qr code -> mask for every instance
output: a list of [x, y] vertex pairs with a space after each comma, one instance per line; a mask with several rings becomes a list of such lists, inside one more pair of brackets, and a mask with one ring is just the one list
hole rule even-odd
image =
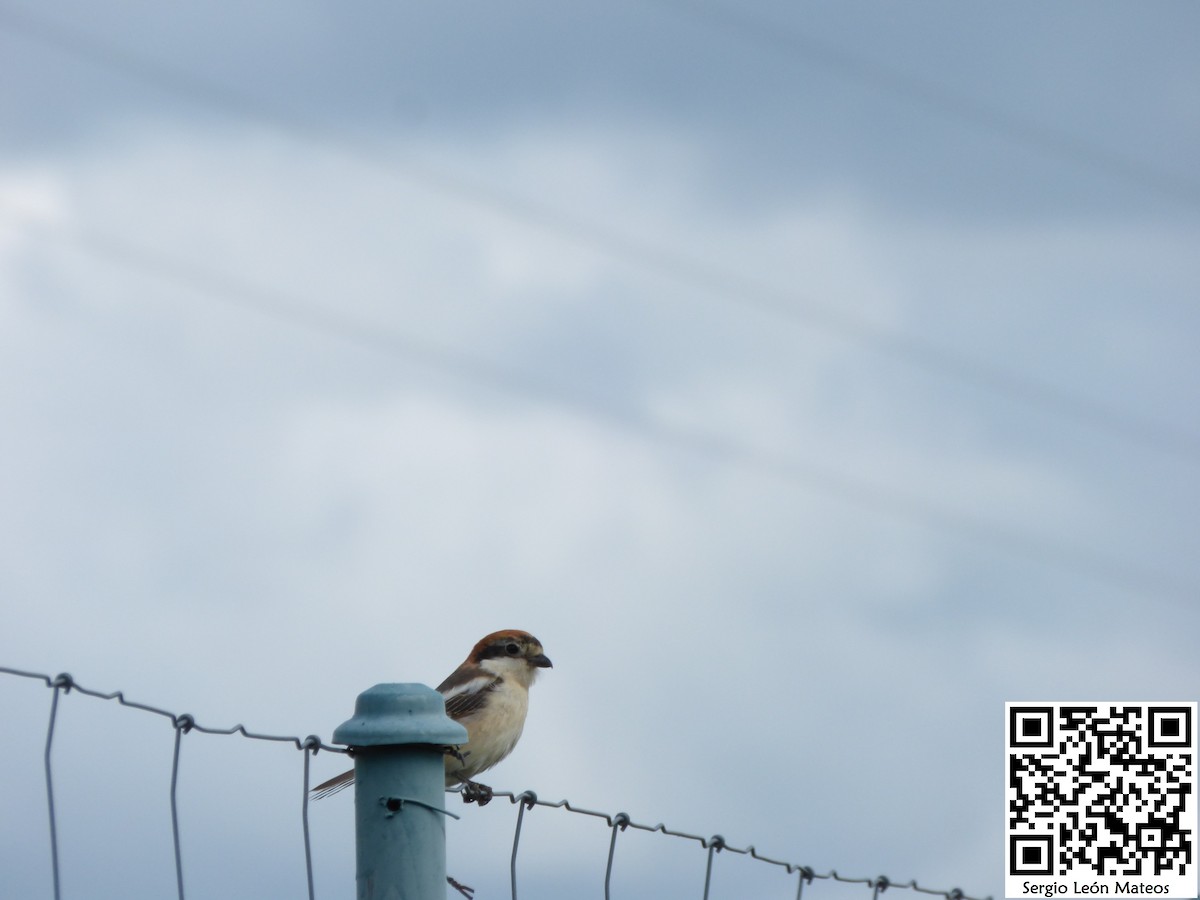
[[1153, 893], [1165, 896], [1196, 897], [1196, 703], [1121, 703], [1006, 703], [1006, 896], [1079, 896], [1096, 893]]

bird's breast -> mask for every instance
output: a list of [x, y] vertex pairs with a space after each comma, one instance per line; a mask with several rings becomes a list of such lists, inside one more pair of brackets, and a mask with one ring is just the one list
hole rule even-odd
[[465, 758], [462, 762], [448, 754], [446, 758], [447, 785], [469, 779], [499, 763], [512, 751], [521, 736], [528, 708], [528, 692], [506, 682], [490, 693], [487, 704], [480, 710], [459, 720], [468, 730], [468, 742], [458, 748]]

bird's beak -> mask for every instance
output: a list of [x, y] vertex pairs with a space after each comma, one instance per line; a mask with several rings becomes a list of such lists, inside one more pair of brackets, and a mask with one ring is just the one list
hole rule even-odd
[[548, 668], [553, 667], [551, 660], [543, 654], [538, 655], [530, 658], [529, 663], [536, 667]]

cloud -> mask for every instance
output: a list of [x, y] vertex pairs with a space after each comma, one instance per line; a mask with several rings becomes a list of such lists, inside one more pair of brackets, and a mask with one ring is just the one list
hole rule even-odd
[[[1171, 530], [1195, 508], [1181, 479], [1177, 498], [1141, 494], [1156, 472], [1125, 470], [1128, 457], [1096, 435], [850, 340], [696, 282], [455, 194], [257, 131], [160, 133], [131, 129], [96, 153], [59, 155], [0, 178], [57, 218], [47, 230], [6, 230], [3, 379], [0, 467], [9, 472], [0, 534], [12, 560], [0, 585], [13, 602], [2, 655], [8, 663], [57, 670], [223, 724], [325, 736], [349, 714], [355, 693], [381, 680], [439, 681], [484, 631], [515, 624], [539, 634], [557, 665], [536, 688], [526, 740], [496, 782], [733, 840], [805, 862], [985, 892], [991, 875], [981, 869], [988, 771], [1003, 698], [1042, 682], [1084, 692], [1110, 660], [1089, 655], [1132, 599], [1116, 588], [929, 521], [923, 507], [1188, 573], [1175, 544], [1160, 552], [1130, 522]], [[1119, 357], [1107, 343], [1135, 311], [1121, 293], [1057, 307], [1053, 289], [1093, 263], [1125, 274], [1172, 261], [1140, 228], [1063, 222], [1056, 231], [905, 222], [854, 195], [832, 190], [819, 200], [782, 194], [758, 214], [723, 210], [700, 152], [670, 133], [557, 132], [544, 126], [468, 148], [416, 141], [411, 153], [554, 202], [761, 281], [773, 296], [813, 298], [856, 317], [962, 346], [1020, 360], [1021, 321], [1032, 311], [1070, 365], [1090, 372]], [[1143, 688], [1188, 671], [1191, 652], [1174, 641], [1156, 658], [1142, 641], [1107, 640]], [[126, 264], [71, 240], [71, 228], [134, 243], [163, 265]], [[219, 832], [226, 815], [216, 799], [196, 800], [197, 829]], [[558, 838], [548, 827], [539, 844], [603, 851], [604, 834]], [[1144, 326], [1170, 348], [1171, 302]], [[1143, 627], [1162, 627], [1182, 613], [1149, 606]], [[219, 767], [216, 754], [197, 749], [196, 777]], [[241, 766], [258, 748], [235, 745], [227, 766]], [[1011, 272], [995, 263], [996, 247], [1020, 264]], [[1184, 265], [1162, 283], [1189, 284]]]

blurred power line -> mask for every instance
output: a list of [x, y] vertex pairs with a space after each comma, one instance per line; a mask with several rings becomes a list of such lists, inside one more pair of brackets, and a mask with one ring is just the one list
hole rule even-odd
[[729, 437], [667, 422], [642, 410], [623, 408], [523, 370], [414, 337], [209, 266], [173, 258], [104, 233], [26, 222], [31, 234], [72, 245], [107, 262], [205, 293], [230, 306], [454, 376], [487, 389], [496, 389], [549, 406], [647, 441], [823, 493], [874, 512], [914, 522], [948, 535], [963, 536], [1025, 558], [1104, 582], [1137, 594], [1193, 604], [1200, 589], [1180, 578], [1045, 535], [1037, 535], [938, 504], [916, 494], [760, 448]]
[[[828, 334], [932, 373], [1002, 395], [1141, 446], [1195, 461], [1200, 460], [1200, 436], [1166, 422], [1150, 419], [1005, 368], [975, 359], [954, 349], [844, 311], [834, 303], [802, 296], [708, 260], [617, 230], [574, 213], [470, 179], [415, 158], [364, 147], [324, 125], [165, 62], [103, 41], [85, 32], [0, 5], [0, 26], [137, 80], [228, 112], [345, 156], [381, 172], [505, 216], [645, 270], [654, 271], [696, 291]], [[877, 81], [889, 81], [892, 75], [881, 68], [871, 76]]]
[[1059, 129], [959, 91], [944, 83], [929, 81], [815, 38], [794, 26], [747, 13], [744, 7], [735, 7], [708, 0], [650, 0], [656, 4], [693, 19], [718, 27], [723, 35], [732, 36], [783, 57], [816, 65], [878, 92], [913, 101], [938, 114], [973, 125], [1069, 163], [1086, 166], [1113, 179], [1123, 181], [1168, 200], [1192, 207], [1200, 207], [1200, 184], [1192, 178], [1110, 150]]

